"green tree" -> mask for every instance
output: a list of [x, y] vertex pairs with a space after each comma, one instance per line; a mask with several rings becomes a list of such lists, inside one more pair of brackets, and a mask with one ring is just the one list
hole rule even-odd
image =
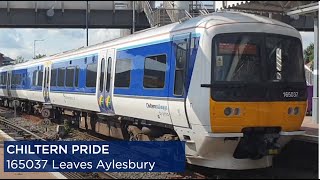
[[22, 56], [18, 56], [15, 60], [15, 62], [16, 64], [25, 62], [25, 60]]
[[39, 54], [35, 56], [34, 59], [39, 59], [47, 56], [44, 54], [43, 55]]
[[312, 42], [304, 51], [304, 59], [306, 64], [312, 61], [313, 61], [314, 57], [314, 45]]

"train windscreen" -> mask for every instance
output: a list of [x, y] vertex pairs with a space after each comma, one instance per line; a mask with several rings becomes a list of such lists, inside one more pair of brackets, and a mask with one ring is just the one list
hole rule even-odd
[[[216, 88], [216, 92], [211, 94], [218, 99], [229, 99], [223, 89], [233, 87], [241, 87], [248, 92], [253, 91], [260, 91], [259, 93], [246, 96], [238, 88], [237, 92], [230, 94], [237, 94], [243, 98], [248, 100], [253, 99], [266, 99], [267, 94], [270, 94], [271, 89], [268, 90], [268, 86], [278, 87], [279, 91], [284, 86], [298, 86], [302, 88], [305, 87], [304, 65], [301, 41], [297, 38], [283, 35], [260, 33], [234, 33], [230, 34], [223, 34], [215, 36], [212, 43], [212, 87]], [[238, 100], [239, 98], [228, 95], [233, 100]], [[304, 97], [304, 93], [300, 93]], [[248, 96], [254, 96], [251, 98]]]

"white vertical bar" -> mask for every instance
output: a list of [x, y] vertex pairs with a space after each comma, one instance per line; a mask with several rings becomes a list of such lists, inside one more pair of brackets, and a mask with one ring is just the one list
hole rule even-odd
[[313, 90], [312, 115], [312, 121], [316, 123], [319, 123], [319, 115], [318, 111], [319, 105], [319, 95], [318, 91], [319, 91], [318, 85], [319, 79], [318, 80], [319, 59], [319, 55], [318, 57], [319, 49], [318, 51], [319, 45], [318, 46], [319, 40], [319, 34], [318, 23], [319, 23], [317, 15], [315, 15], [314, 20], [314, 60], [314, 70], [313, 77], [314, 75], [313, 82], [314, 80], [313, 86]]

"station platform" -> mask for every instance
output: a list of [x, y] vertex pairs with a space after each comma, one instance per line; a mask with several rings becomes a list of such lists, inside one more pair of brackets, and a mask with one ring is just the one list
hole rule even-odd
[[318, 143], [319, 139], [318, 137], [319, 133], [319, 124], [316, 123], [312, 121], [312, 116], [305, 116], [304, 120], [302, 124], [301, 130], [307, 131], [306, 132], [304, 135], [296, 137], [295, 139], [306, 141], [308, 141], [314, 143]]
[[4, 172], [4, 147], [3, 142], [13, 140], [12, 138], [2, 131], [0, 129], [0, 179], [67, 179], [66, 177], [59, 173], [55, 172]]

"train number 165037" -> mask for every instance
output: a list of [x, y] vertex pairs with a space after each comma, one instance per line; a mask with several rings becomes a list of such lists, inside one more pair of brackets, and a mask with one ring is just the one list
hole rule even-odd
[[286, 98], [291, 98], [298, 97], [298, 92], [283, 92], [283, 96]]

